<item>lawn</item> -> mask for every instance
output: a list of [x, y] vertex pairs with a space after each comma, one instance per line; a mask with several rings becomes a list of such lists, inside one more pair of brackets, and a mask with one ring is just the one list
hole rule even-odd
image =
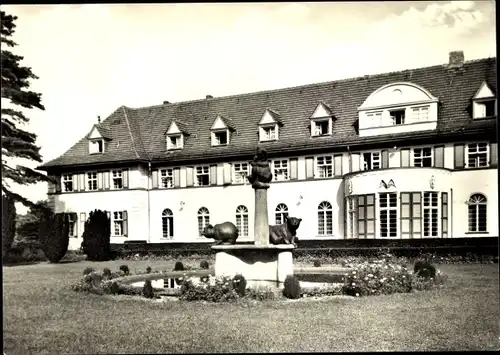
[[[85, 267], [118, 269], [119, 265], [126, 263], [132, 272], [136, 269], [144, 270], [149, 265], [154, 269], [173, 270], [173, 261], [116, 261], [97, 263], [83, 262], [56, 264], [43, 263], [35, 265], [3, 267], [4, 310], [3, 314], [4, 352], [9, 355], [16, 354], [136, 353], [233, 352], [402, 351], [469, 350], [499, 350], [499, 277], [498, 264], [437, 265], [449, 278], [446, 288], [434, 291], [358, 298], [337, 297], [323, 300], [273, 301], [251, 304], [212, 304], [175, 302], [155, 303], [118, 296], [100, 296], [76, 293], [69, 286], [80, 278]], [[199, 260], [191, 263], [198, 266]]]

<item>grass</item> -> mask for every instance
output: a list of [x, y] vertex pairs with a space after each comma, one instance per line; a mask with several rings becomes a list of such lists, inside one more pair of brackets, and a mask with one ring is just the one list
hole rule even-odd
[[[172, 270], [176, 261], [116, 261], [96, 263], [84, 262], [3, 267], [4, 311], [4, 350], [5, 354], [150, 353], [268, 352], [367, 351], [499, 350], [499, 278], [498, 265], [469, 264], [459, 265], [437, 265], [449, 278], [446, 288], [433, 291], [355, 298], [340, 297], [314, 301], [249, 302], [233, 304], [189, 303], [179, 302], [156, 303], [119, 296], [98, 296], [73, 292], [69, 286], [80, 278], [85, 267], [91, 266], [98, 270], [107, 267], [116, 271], [121, 264], [127, 264], [131, 270], [145, 270], [147, 266], [161, 270]], [[199, 260], [188, 262], [184, 264], [199, 266]]]

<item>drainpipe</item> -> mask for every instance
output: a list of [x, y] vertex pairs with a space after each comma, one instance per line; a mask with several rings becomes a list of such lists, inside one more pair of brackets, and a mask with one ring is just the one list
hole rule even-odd
[[148, 211], [147, 215], [148, 219], [148, 243], [152, 242], [151, 241], [150, 226], [151, 222], [150, 213], [150, 193], [151, 185], [150, 183], [152, 175], [151, 168], [151, 164], [152, 163], [148, 162], [148, 172], [147, 191], [147, 199]]
[[453, 227], [454, 223], [453, 208], [453, 188], [450, 188], [450, 197], [448, 202], [450, 207], [450, 217], [448, 220], [450, 230], [449, 233], [449, 238], [453, 238]]

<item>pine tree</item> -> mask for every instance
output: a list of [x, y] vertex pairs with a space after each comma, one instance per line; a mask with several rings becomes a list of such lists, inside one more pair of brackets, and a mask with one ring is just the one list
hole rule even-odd
[[41, 102], [41, 94], [29, 90], [29, 79], [39, 79], [32, 73], [31, 68], [22, 66], [19, 62], [24, 58], [14, 54], [6, 48], [18, 45], [11, 38], [15, 30], [15, 24], [16, 16], [9, 15], [1, 10], [0, 15], [1, 27], [0, 31], [1, 53], [1, 98], [10, 100], [10, 108], [2, 107], [1, 112], [2, 156], [2, 195], [6, 195], [28, 207], [32, 207], [36, 205], [24, 197], [12, 191], [9, 182], [13, 182], [22, 185], [32, 184], [43, 181], [52, 182], [49, 177], [28, 167], [19, 165], [13, 167], [9, 165], [5, 159], [22, 158], [42, 163], [42, 158], [39, 152], [40, 148], [35, 143], [37, 135], [20, 128], [31, 120], [23, 114], [22, 109], [30, 109], [37, 108], [41, 110], [46, 110]]

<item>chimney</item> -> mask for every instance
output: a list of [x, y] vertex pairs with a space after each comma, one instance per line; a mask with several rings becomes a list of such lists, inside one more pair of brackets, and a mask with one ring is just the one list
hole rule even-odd
[[448, 67], [451, 68], [458, 68], [463, 66], [464, 62], [464, 52], [462, 51], [451, 51], [449, 54], [449, 63]]
[[100, 116], [97, 116], [98, 122], [99, 125], [101, 122]]
[[206, 95], [206, 99], [213, 99], [213, 96], [211, 95]]
[[163, 104], [170, 104], [170, 102], [165, 100], [164, 102], [163, 100]]

